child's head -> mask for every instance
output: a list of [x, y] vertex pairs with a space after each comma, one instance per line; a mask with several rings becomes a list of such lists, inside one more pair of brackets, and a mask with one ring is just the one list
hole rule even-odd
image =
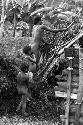
[[24, 62], [24, 63], [21, 64], [20, 68], [23, 73], [27, 73], [29, 69], [29, 65]]
[[23, 53], [27, 55], [31, 54], [31, 46], [25, 46], [23, 49]]
[[34, 19], [34, 25], [39, 25], [37, 24], [42, 23], [41, 18], [41, 16], [37, 15]]

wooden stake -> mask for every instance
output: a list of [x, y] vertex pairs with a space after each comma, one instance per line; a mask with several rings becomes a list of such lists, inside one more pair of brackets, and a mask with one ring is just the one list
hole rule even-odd
[[83, 49], [79, 49], [79, 85], [77, 99], [77, 109], [76, 107], [77, 111], [76, 109], [75, 120], [75, 125], [79, 125], [80, 112], [82, 100], [83, 86]]
[[73, 58], [72, 57], [68, 57], [69, 61], [68, 74], [68, 78], [67, 91], [67, 101], [65, 115], [65, 119], [66, 117], [65, 121], [65, 125], [69, 125], [69, 108], [70, 104], [71, 92], [71, 78], [72, 64], [72, 60]]

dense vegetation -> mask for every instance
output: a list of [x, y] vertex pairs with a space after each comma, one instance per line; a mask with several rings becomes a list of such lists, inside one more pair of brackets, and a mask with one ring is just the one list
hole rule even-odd
[[[7, 18], [5, 19], [10, 19], [11, 20], [7, 20], [11, 22], [8, 26], [8, 22], [6, 22], [4, 27], [6, 32], [5, 33], [4, 38], [1, 38], [0, 43], [0, 109], [1, 115], [5, 115], [9, 114], [11, 115], [16, 113], [16, 109], [19, 103], [21, 96], [19, 95], [18, 94], [16, 87], [16, 77], [20, 69], [19, 70], [20, 64], [24, 61], [25, 61], [20, 52], [25, 45], [29, 44], [29, 33], [27, 33], [26, 37], [11, 37], [11, 35], [7, 33], [10, 31], [13, 35], [14, 25], [15, 24], [11, 24], [14, 17], [15, 16], [11, 14], [11, 19], [10, 16]], [[42, 119], [50, 121], [54, 119], [54, 123], [56, 121], [62, 122], [60, 120], [60, 115], [64, 114], [65, 109], [64, 104], [65, 106], [65, 99], [60, 100], [62, 99], [55, 98], [54, 87], [55, 86], [57, 86], [57, 83], [58, 79], [54, 76], [57, 75], [61, 75], [63, 69], [67, 67], [68, 66], [66, 62], [67, 62], [64, 58], [60, 57], [59, 60], [58, 65], [59, 65], [58, 70], [56, 64], [48, 75], [46, 81], [42, 82], [36, 81], [35, 82], [35, 83], [30, 85], [33, 99], [29, 102], [27, 104], [27, 110], [29, 114], [30, 117], [33, 116], [42, 120]], [[54, 53], [56, 53], [57, 56], [57, 52], [70, 43], [70, 42], [80, 31], [81, 27], [80, 23], [74, 23], [74, 24], [71, 29], [66, 32], [58, 33], [56, 34], [45, 31], [44, 30], [43, 40], [47, 41], [50, 45], [50, 47], [48, 44], [48, 48], [43, 44], [41, 44], [41, 53], [42, 51], [46, 54], [47, 59], [44, 63], [40, 65], [40, 71], [38, 72], [41, 72], [46, 64]], [[58, 24], [57, 26], [57, 21], [55, 24], [51, 26], [58, 28], [66, 27], [72, 22], [63, 22], [65, 23], [60, 25]], [[48, 104], [45, 100], [44, 92], [47, 96], [48, 94]], [[48, 19], [45, 23], [50, 26], [50, 23], [48, 23]], [[23, 16], [27, 17], [24, 15], [23, 15]], [[19, 20], [16, 21], [19, 22]], [[41, 77], [40, 80], [41, 81]]]

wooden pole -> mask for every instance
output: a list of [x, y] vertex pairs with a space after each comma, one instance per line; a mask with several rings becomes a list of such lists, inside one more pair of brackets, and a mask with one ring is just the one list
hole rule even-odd
[[83, 49], [79, 49], [79, 85], [77, 97], [77, 105], [75, 117], [75, 125], [79, 125], [80, 111], [82, 100], [83, 86]]
[[67, 68], [68, 70], [68, 78], [67, 83], [68, 81], [67, 88], [67, 101], [65, 113], [65, 125], [69, 125], [69, 109], [70, 105], [71, 91], [71, 77], [72, 65], [72, 61], [73, 57], [67, 57], [69, 60], [69, 67]]
[[2, 0], [2, 9], [1, 22], [2, 23], [1, 26], [2, 31], [2, 35], [3, 37], [4, 29], [4, 0]]

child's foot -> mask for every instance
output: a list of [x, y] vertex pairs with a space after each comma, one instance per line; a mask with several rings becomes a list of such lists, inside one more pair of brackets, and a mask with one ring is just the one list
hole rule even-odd
[[18, 113], [20, 110], [18, 107], [16, 111]]
[[27, 97], [27, 101], [30, 101], [29, 97], [28, 99]]
[[25, 112], [21, 114], [25, 117], [29, 116], [29, 114]]

